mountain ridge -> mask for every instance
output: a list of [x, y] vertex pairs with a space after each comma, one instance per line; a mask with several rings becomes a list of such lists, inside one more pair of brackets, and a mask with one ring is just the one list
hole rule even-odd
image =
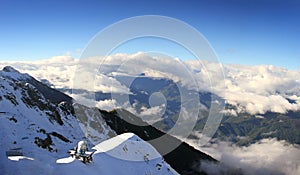
[[[27, 74], [22, 74], [7, 66], [0, 74], [0, 102], [1, 106], [0, 117], [0, 123], [5, 132], [0, 133], [1, 140], [6, 141], [1, 144], [3, 149], [8, 155], [14, 151], [30, 158], [21, 161], [23, 162], [14, 170], [21, 173], [23, 166], [36, 165], [42, 166], [42, 162], [48, 159], [51, 161], [49, 166], [56, 166], [52, 161], [67, 155], [67, 150], [74, 147], [77, 141], [88, 137], [93, 142], [101, 142], [117, 135], [111, 127], [105, 115], [113, 115], [113, 112], [105, 112], [94, 108], [89, 108], [79, 104], [72, 105], [67, 101], [54, 101], [49, 99], [37, 88], [34, 80]], [[7, 161], [6, 157], [1, 162], [3, 171], [7, 174], [13, 171], [11, 162]], [[47, 171], [47, 167], [41, 167], [37, 172]], [[48, 94], [46, 90], [51, 88], [47, 86], [39, 86], [44, 88], [44, 93]], [[30, 173], [30, 169], [24, 170], [25, 174]], [[178, 167], [171, 167], [177, 170], [182, 170]], [[176, 155], [174, 159], [181, 160]], [[35, 163], [30, 163], [31, 157]], [[87, 132], [84, 130], [89, 127]], [[62, 93], [55, 90], [56, 93]], [[115, 116], [120, 118], [122, 116]], [[188, 147], [185, 149], [192, 149]], [[157, 129], [155, 132], [159, 132]]]

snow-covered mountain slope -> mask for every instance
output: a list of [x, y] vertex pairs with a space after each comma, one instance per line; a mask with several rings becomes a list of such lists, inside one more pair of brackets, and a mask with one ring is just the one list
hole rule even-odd
[[[0, 73], [0, 126], [1, 130], [0, 135], [0, 170], [1, 174], [74, 174], [81, 172], [98, 175], [99, 171], [105, 174], [146, 174], [177, 174], [167, 163], [165, 163], [162, 159], [153, 147], [136, 136], [132, 134], [126, 134], [104, 142], [96, 147], [98, 151], [94, 159], [95, 163], [91, 165], [85, 165], [77, 160], [73, 163], [69, 165], [61, 165], [56, 163], [57, 159], [68, 156], [67, 151], [75, 146], [77, 142], [87, 136], [93, 144], [101, 142], [110, 138], [116, 135], [114, 131], [109, 127], [101, 116], [102, 114], [95, 108], [90, 108], [77, 104], [73, 105], [66, 101], [57, 101], [46, 96], [55, 91], [55, 96], [62, 97], [67, 96], [60, 92], [50, 88], [37, 81], [28, 74], [23, 74], [10, 67], [5, 67]], [[160, 159], [156, 159], [145, 161], [143, 156], [148, 154], [160, 157]], [[125, 161], [129, 158], [135, 158], [142, 161]], [[119, 139], [123, 139], [122, 142], [115, 142]], [[124, 144], [128, 145], [125, 152]], [[43, 94], [41, 91], [40, 87], [43, 87]], [[115, 157], [111, 155], [117, 155], [120, 157]], [[102, 148], [111, 148], [106, 150]]]
[[107, 175], [124, 174], [135, 174], [156, 175], [160, 175], [177, 174], [164, 160], [154, 148], [148, 143], [144, 141], [137, 136], [131, 133], [125, 133], [105, 141], [93, 147], [96, 151], [93, 157], [93, 163], [88, 165], [82, 165], [82, 163], [77, 160], [72, 161], [74, 162], [64, 164], [63, 161], [57, 168], [57, 172], [69, 174], [72, 169], [73, 175], [88, 174], [103, 174]]
[[[78, 104], [71, 104], [72, 100], [70, 97], [62, 93], [43, 84], [36, 80], [28, 74], [23, 74], [8, 65], [0, 72], [1, 84], [1, 108], [0, 112], [17, 116], [19, 115], [27, 117], [33, 120], [34, 116], [46, 116], [42, 119], [47, 119], [48, 118], [51, 124], [55, 125], [54, 121], [60, 125], [73, 128], [72, 127], [79, 123], [80, 128], [86, 132], [87, 136], [92, 138], [97, 143], [115, 135], [114, 133], [101, 118], [101, 114], [94, 109]], [[86, 127], [91, 129], [86, 131]], [[97, 134], [99, 138], [95, 138]], [[74, 123], [69, 123], [69, 120]], [[97, 126], [94, 124], [97, 123]]]
[[72, 98], [63, 93], [58, 93], [60, 92], [54, 89], [50, 88], [49, 87], [49, 86], [38, 81], [27, 73], [21, 73], [10, 66], [5, 66], [7, 67], [4, 67], [0, 74], [1, 74], [1, 77], [8, 79], [9, 79], [23, 83], [29, 83], [35, 87], [41, 94], [50, 101], [54, 103], [63, 102], [61, 101], [71, 102], [72, 100]]
[[2, 132], [1, 133], [2, 146], [6, 149], [17, 148], [22, 148], [24, 152], [28, 152], [27, 147], [36, 147], [38, 146], [46, 149], [52, 152], [58, 152], [65, 145], [83, 137], [84, 136], [72, 111], [71, 105], [67, 102], [53, 103], [46, 99], [40, 91], [33, 85], [25, 81], [31, 78], [29, 75], [21, 74], [12, 68], [6, 67], [0, 74], [0, 116]]
[[[5, 67], [0, 73], [0, 123], [1, 131], [0, 136], [1, 156], [1, 171], [4, 174], [23, 174], [22, 168], [19, 169], [17, 165], [8, 161], [7, 156], [17, 154], [32, 158], [37, 163], [43, 168], [42, 163], [46, 160], [50, 161], [66, 153], [71, 144], [75, 144], [77, 140], [83, 139], [84, 135], [72, 111], [72, 107], [69, 103], [65, 102], [54, 103], [44, 97], [44, 95], [29, 81], [34, 79], [27, 74], [22, 74], [10, 67]], [[25, 160], [28, 164], [29, 162]]]
[[103, 141], [116, 135], [115, 131], [110, 128], [107, 124], [102, 115], [97, 108], [90, 108], [80, 104], [75, 103], [74, 105], [73, 103], [74, 115], [75, 115], [77, 120], [78, 120], [79, 125], [87, 138], [88, 138], [91, 143], [95, 145], [96, 144]]

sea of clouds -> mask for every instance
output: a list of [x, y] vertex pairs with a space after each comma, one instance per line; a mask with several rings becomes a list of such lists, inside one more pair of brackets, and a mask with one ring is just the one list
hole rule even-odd
[[229, 142], [217, 142], [208, 145], [204, 148], [199, 149], [206, 152], [219, 160], [219, 163], [203, 162], [199, 167], [199, 169], [203, 170], [209, 174], [215, 175], [224, 174], [235, 174], [254, 175], [258, 174], [271, 175], [291, 175], [300, 174], [300, 150], [299, 145], [294, 145], [290, 144], [285, 141], [279, 141], [275, 139], [263, 139], [256, 143], [246, 146], [241, 147]]
[[[0, 68], [9, 65], [14, 66], [19, 71], [28, 73], [39, 80], [47, 79], [55, 88], [66, 88], [70, 89], [77, 88], [85, 89], [91, 91], [101, 91], [105, 93], [114, 93], [131, 94], [130, 89], [115, 78], [123, 75], [136, 76], [142, 73], [151, 77], [162, 77], [171, 79], [182, 86], [201, 91], [205, 91], [212, 92], [225, 99], [227, 103], [232, 104], [238, 108], [222, 111], [236, 116], [242, 112], [247, 112], [251, 114], [263, 114], [268, 111], [280, 113], [285, 113], [290, 110], [295, 111], [300, 110], [300, 69], [296, 70], [291, 70], [270, 65], [249, 66], [239, 65], [223, 65], [206, 61], [200, 61], [196, 60], [190, 61], [181, 61], [177, 58], [172, 58], [156, 55], [155, 56], [140, 52], [135, 54], [117, 54], [106, 57], [93, 58], [82, 60], [76, 59], [69, 56], [58, 56], [45, 60], [21, 62], [0, 61]], [[98, 107], [105, 106], [106, 109], [116, 107], [115, 101], [106, 101], [98, 103]]]

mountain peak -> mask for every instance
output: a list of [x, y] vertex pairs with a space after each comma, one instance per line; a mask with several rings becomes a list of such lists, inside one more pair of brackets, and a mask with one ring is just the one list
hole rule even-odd
[[17, 70], [14, 68], [10, 66], [5, 66], [2, 70], [1, 72], [0, 70], [0, 76], [11, 79], [25, 81], [23, 80], [31, 79], [32, 77], [26, 73], [22, 73]]
[[10, 66], [5, 66], [0, 73], [0, 77], [23, 83], [23, 84], [28, 83], [34, 86], [39, 91], [49, 100], [54, 103], [59, 103], [63, 101], [65, 101], [71, 103], [72, 103], [72, 98], [65, 94], [60, 92], [57, 90], [53, 89], [46, 85], [38, 81], [33, 77], [26, 73], [22, 73]]
[[20, 72], [13, 68], [14, 67], [9, 66], [5, 66], [2, 70], [2, 71], [7, 72], [20, 73]]

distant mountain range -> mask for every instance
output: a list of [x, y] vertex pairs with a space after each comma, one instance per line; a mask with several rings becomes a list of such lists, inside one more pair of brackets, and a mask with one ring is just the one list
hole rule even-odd
[[[240, 112], [237, 116], [228, 112], [224, 112], [222, 121], [214, 137], [222, 140], [231, 141], [240, 145], [248, 145], [264, 138], [276, 138], [280, 140], [285, 140], [293, 144], [300, 144], [300, 111], [292, 111], [290, 110], [285, 113], [267, 112], [263, 114], [251, 114], [246, 111]], [[129, 88], [132, 93], [129, 96], [130, 105], [135, 107], [136, 114], [138, 115], [146, 121], [151, 122], [154, 117], [157, 121], [153, 123], [153, 126], [165, 132], [169, 131], [175, 124], [181, 109], [181, 99], [179, 90], [175, 82], [169, 79], [145, 77], [144, 76], [134, 77], [134, 81]], [[199, 92], [199, 100], [201, 104], [197, 123], [194, 129], [194, 133], [201, 133], [207, 120], [210, 108], [212, 96], [213, 94], [215, 99], [224, 100], [216, 95], [208, 92]], [[163, 94], [166, 100], [163, 113], [158, 120], [155, 113], [151, 115], [147, 118], [142, 115], [142, 108], [151, 109], [151, 105], [149, 103], [149, 97], [155, 92], [159, 92]], [[115, 94], [113, 95], [109, 93], [95, 92], [95, 97], [97, 101], [112, 100], [122, 94]], [[227, 104], [226, 103], [224, 111], [237, 110], [238, 106]], [[201, 139], [196, 135], [191, 135], [189, 139]], [[61, 91], [70, 92], [70, 90], [64, 89], [60, 89]], [[123, 77], [119, 77], [121, 83]], [[73, 94], [77, 92], [73, 90]]]
[[[118, 54], [109, 56], [103, 63], [103, 58], [90, 59], [85, 62], [68, 56], [61, 60], [69, 60], [60, 62], [57, 58], [46, 60], [21, 63], [17, 62], [0, 63], [0, 65], [10, 64], [18, 69], [29, 73], [49, 86], [67, 94], [80, 102], [97, 101], [96, 106], [101, 109], [110, 110], [120, 107], [128, 110], [162, 131], [167, 131], [171, 129], [178, 119], [178, 114], [181, 109], [181, 98], [180, 89], [199, 95], [199, 114], [192, 138], [197, 139], [203, 128], [211, 109], [212, 98], [225, 104], [224, 110], [220, 111], [224, 114], [221, 124], [213, 138], [228, 140], [241, 145], [247, 145], [263, 138], [277, 138], [281, 140], [286, 140], [291, 143], [299, 144], [300, 138], [299, 134], [300, 88], [300, 70], [290, 70], [270, 65], [251, 66], [235, 65], [222, 65], [222, 75], [216, 67], [220, 64], [206, 61], [185, 61], [179, 62], [174, 59], [161, 58], [141, 53], [134, 54]], [[83, 73], [87, 77], [93, 77], [93, 89], [72, 86]], [[194, 88], [190, 78], [197, 82], [198, 89]], [[190, 77], [184, 74], [185, 70], [190, 71]]]

